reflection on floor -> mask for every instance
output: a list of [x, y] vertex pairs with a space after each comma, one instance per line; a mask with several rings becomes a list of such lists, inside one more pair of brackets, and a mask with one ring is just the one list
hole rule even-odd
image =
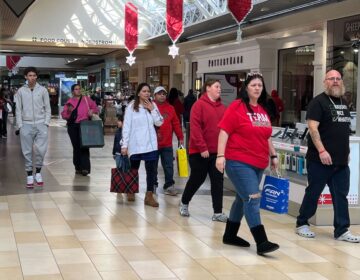
[[[164, 196], [160, 189], [158, 195], [159, 209], [144, 206], [144, 169], [140, 172], [141, 190], [134, 203], [126, 202], [123, 197], [109, 192], [110, 168], [114, 166], [111, 151], [113, 138], [107, 135], [105, 148], [92, 150], [92, 173], [87, 177], [75, 175], [71, 158], [72, 149], [63, 122], [53, 121], [50, 131], [50, 143], [43, 172], [46, 185], [43, 189], [28, 190], [24, 188], [25, 176], [18, 138], [10, 126], [8, 139], [1, 139], [0, 147], [0, 279], [40, 279], [107, 279], [273, 279], [360, 279], [360, 246], [333, 240], [331, 227], [315, 227], [318, 237], [306, 240], [294, 234], [294, 219], [286, 215], [277, 215], [262, 211], [262, 217], [270, 239], [280, 244], [281, 249], [268, 257], [256, 256], [254, 242], [244, 220], [240, 235], [251, 242], [251, 248], [241, 249], [222, 244], [221, 239], [225, 224], [211, 221], [212, 211], [208, 183], [203, 186], [203, 191], [193, 199], [190, 205], [191, 218], [180, 217], [178, 213], [179, 197]], [[224, 199], [224, 210], [227, 214], [234, 196], [228, 191]], [[178, 191], [182, 190], [186, 180], [176, 177]], [[360, 226], [353, 226], [352, 230], [360, 234]], [[161, 169], [159, 181], [163, 182]]]

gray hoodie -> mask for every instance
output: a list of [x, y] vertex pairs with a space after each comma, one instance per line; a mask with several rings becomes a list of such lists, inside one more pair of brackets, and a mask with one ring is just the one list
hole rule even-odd
[[49, 96], [48, 92], [46, 88], [37, 83], [32, 91], [27, 84], [23, 86], [17, 91], [16, 98], [16, 118], [17, 126], [20, 130], [23, 124], [44, 124], [49, 125], [51, 117], [51, 109], [49, 100]]

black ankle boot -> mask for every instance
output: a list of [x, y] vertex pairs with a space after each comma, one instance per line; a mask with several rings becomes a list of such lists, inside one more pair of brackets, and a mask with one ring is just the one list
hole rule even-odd
[[250, 247], [250, 243], [245, 240], [237, 236], [238, 231], [240, 226], [240, 223], [232, 222], [228, 219], [226, 224], [226, 228], [223, 237], [223, 242], [224, 244], [233, 245], [241, 247]]
[[253, 236], [257, 245], [257, 254], [259, 255], [263, 255], [279, 249], [279, 245], [275, 243], [268, 241], [265, 230], [263, 225], [259, 225], [250, 229]]

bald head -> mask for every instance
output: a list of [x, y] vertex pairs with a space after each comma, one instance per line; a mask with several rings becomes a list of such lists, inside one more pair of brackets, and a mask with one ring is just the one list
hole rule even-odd
[[337, 97], [343, 96], [345, 91], [345, 87], [344, 87], [341, 75], [337, 70], [331, 70], [326, 73], [326, 74], [324, 82], [325, 92], [326, 94], [330, 96]]

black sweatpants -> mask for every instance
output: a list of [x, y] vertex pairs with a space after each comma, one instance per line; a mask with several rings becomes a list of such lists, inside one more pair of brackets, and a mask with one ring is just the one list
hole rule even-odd
[[90, 158], [90, 153], [89, 148], [81, 148], [80, 131], [80, 126], [79, 122], [74, 124], [68, 125], [67, 129], [73, 148], [73, 163], [75, 167], [76, 170], [86, 170], [90, 173], [91, 169]]
[[210, 158], [204, 158], [199, 154], [190, 154], [189, 157], [189, 162], [191, 170], [189, 179], [186, 184], [181, 200], [183, 204], [189, 204], [189, 203], [194, 195], [206, 179], [207, 174], [209, 174], [211, 185], [211, 193], [214, 213], [222, 213], [223, 199], [223, 174], [217, 170], [215, 165], [216, 161], [216, 154], [210, 154]]

